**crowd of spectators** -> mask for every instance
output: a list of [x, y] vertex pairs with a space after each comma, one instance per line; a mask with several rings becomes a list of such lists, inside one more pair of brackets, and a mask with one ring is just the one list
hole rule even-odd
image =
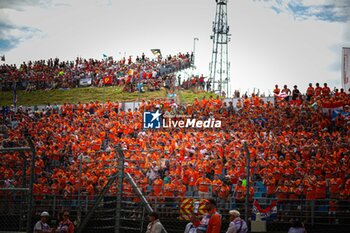
[[[333, 93], [325, 89], [306, 92], [307, 97], [291, 92], [282, 96], [276, 85], [274, 103], [266, 101], [254, 94], [238, 100], [234, 107], [233, 101], [225, 102], [217, 96], [208, 98], [195, 99], [193, 103], [178, 104], [166, 99], [143, 101], [134, 111], [121, 109], [121, 103], [108, 101], [104, 104], [97, 102], [48, 106], [42, 111], [21, 108], [16, 112], [10, 110], [1, 114], [2, 130], [0, 138], [4, 146], [22, 146], [26, 143], [22, 132], [25, 127], [31, 135], [36, 147], [35, 176], [34, 195], [63, 195], [67, 198], [72, 198], [80, 191], [90, 196], [97, 195], [108, 181], [108, 177], [116, 172], [119, 155], [114, 148], [118, 143], [122, 146], [126, 160], [125, 171], [130, 173], [140, 188], [151, 200], [164, 201], [174, 201], [177, 197], [198, 196], [202, 198], [215, 197], [221, 205], [233, 200], [237, 203], [244, 202], [248, 181], [251, 185], [251, 200], [254, 194], [254, 182], [259, 181], [266, 187], [266, 196], [270, 198], [297, 200], [302, 199], [313, 200], [329, 198], [336, 200], [350, 200], [350, 123], [349, 116], [350, 95], [342, 91]], [[211, 118], [222, 121], [222, 127], [218, 129], [172, 128], [153, 130], [143, 128], [143, 111], [157, 111], [185, 115], [204, 120]], [[23, 162], [17, 153], [3, 154], [0, 163], [0, 179], [6, 187], [21, 185]], [[129, 183], [125, 181], [123, 193], [126, 197], [132, 198], [133, 189]], [[250, 177], [246, 177], [247, 169], [247, 155], [243, 143], [247, 143], [250, 159]], [[330, 111], [334, 105], [343, 110], [335, 117]], [[109, 194], [116, 194], [117, 183], [109, 189]]]
[[[166, 80], [167, 75], [179, 70], [190, 67], [191, 63], [191, 56], [189, 53], [185, 54], [179, 53], [180, 54], [163, 58], [159, 56], [155, 59], [150, 59], [143, 54], [134, 59], [130, 56], [126, 59], [125, 57], [120, 60], [114, 60], [112, 57], [100, 60], [78, 58], [74, 61], [61, 61], [57, 58], [54, 59], [24, 62], [18, 67], [15, 65], [9, 65], [5, 64], [0, 66], [0, 90], [12, 90], [15, 83], [17, 89], [23, 89], [27, 91], [32, 91], [42, 89], [48, 90], [61, 88], [62, 89], [73, 88], [90, 85], [94, 86], [111, 85], [116, 85], [123, 86], [125, 91], [131, 92], [140, 89], [140, 83], [154, 90]], [[104, 76], [111, 79], [108, 83], [104, 83]]]
[[178, 77], [178, 85], [180, 88], [187, 89], [193, 89], [202, 90], [211, 91], [211, 85], [212, 85], [209, 79], [205, 80], [207, 78], [202, 75], [198, 76], [194, 76], [194, 74], [192, 77], [188, 78], [182, 82], [181, 81], [181, 77]]

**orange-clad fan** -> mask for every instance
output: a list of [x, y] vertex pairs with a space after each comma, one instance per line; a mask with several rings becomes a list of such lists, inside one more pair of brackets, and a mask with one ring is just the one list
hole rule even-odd
[[200, 198], [205, 199], [209, 198], [210, 195], [209, 190], [211, 187], [211, 180], [206, 177], [206, 173], [203, 172], [201, 170], [199, 171], [203, 173], [201, 174], [203, 175], [199, 178], [197, 180], [195, 184], [197, 186], [198, 194]]

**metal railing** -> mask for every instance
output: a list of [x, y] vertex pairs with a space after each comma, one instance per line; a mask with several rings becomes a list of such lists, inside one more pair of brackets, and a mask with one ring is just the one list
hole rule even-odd
[[[325, 199], [317, 200], [289, 200], [278, 200], [276, 203], [276, 212], [270, 213], [267, 221], [268, 225], [282, 223], [287, 224], [295, 220], [299, 220], [311, 226], [329, 225], [350, 226], [350, 200], [344, 200]], [[57, 219], [64, 210], [68, 210], [71, 212], [72, 220], [78, 223], [81, 216], [86, 216], [94, 205], [98, 197], [96, 196], [82, 195], [79, 201], [77, 196], [34, 195], [33, 198], [33, 216], [32, 223], [39, 218], [41, 211], [48, 211], [52, 219]], [[23, 212], [27, 199], [18, 191], [6, 194], [2, 191], [0, 197], [0, 230], [23, 230], [24, 223]], [[168, 232], [172, 232], [186, 222], [180, 218], [182, 214], [180, 207], [182, 202], [186, 199], [191, 199], [198, 200], [198, 198], [188, 197], [152, 197], [147, 197], [149, 204], [153, 210], [159, 213], [161, 221], [165, 221]], [[121, 221], [127, 220], [144, 221], [145, 209], [136, 195], [132, 196], [129, 195], [122, 198], [120, 217]], [[224, 224], [228, 222], [228, 211], [232, 209], [238, 209], [244, 217], [247, 204], [243, 201], [237, 201], [233, 199], [229, 201], [223, 201], [217, 198], [218, 210], [222, 215]], [[99, 210], [115, 210], [117, 198], [117, 194], [107, 194], [102, 199], [98, 207]], [[254, 220], [254, 216], [257, 210], [253, 201], [249, 201], [247, 209], [248, 211], [249, 221]], [[259, 206], [263, 209], [272, 204], [277, 199], [262, 198], [258, 200]], [[22, 228], [17, 225], [13, 223], [17, 220], [22, 222]], [[12, 221], [8, 218], [13, 216]]]

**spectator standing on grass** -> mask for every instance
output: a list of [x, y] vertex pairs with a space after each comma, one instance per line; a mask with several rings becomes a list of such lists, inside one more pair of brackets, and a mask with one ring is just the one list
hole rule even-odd
[[228, 233], [246, 233], [248, 232], [248, 228], [246, 222], [242, 219], [240, 217], [240, 212], [236, 210], [231, 210], [230, 212], [229, 210], [230, 223], [227, 231], [225, 232]]
[[40, 220], [35, 224], [34, 229], [34, 233], [39, 233], [54, 232], [54, 229], [50, 228], [50, 226], [46, 223], [48, 222], [49, 214], [49, 213], [45, 211], [43, 212], [42, 212], [40, 216], [41, 216], [41, 220]]
[[150, 223], [148, 224], [146, 233], [161, 233], [163, 227], [159, 219], [159, 217], [157, 213], [155, 212], [153, 212], [149, 214], [149, 219]]
[[282, 89], [281, 93], [285, 93], [287, 96], [283, 99], [286, 99], [284, 100], [288, 102], [290, 99], [289, 95], [290, 97], [291, 93], [291, 90], [286, 86], [288, 85], [284, 85], [283, 89]]
[[297, 85], [294, 85], [294, 88], [292, 92], [292, 100], [296, 100], [301, 94], [297, 87]]
[[309, 87], [308, 87], [306, 92], [307, 100], [308, 101], [310, 101], [314, 94], [315, 89], [314, 88], [312, 85], [312, 83], [309, 83]]
[[320, 96], [322, 92], [322, 87], [320, 87], [319, 83], [316, 83], [316, 85], [314, 95], [316, 96]]
[[330, 95], [331, 91], [329, 87], [328, 88], [327, 83], [324, 83], [324, 87], [322, 89], [322, 95], [325, 97]]

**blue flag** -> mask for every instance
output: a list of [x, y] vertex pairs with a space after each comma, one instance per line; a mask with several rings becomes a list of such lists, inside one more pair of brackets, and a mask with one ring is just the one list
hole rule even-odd
[[344, 117], [344, 119], [346, 119], [350, 118], [350, 112], [346, 112], [342, 110], [334, 110], [332, 113], [332, 121], [336, 120], [336, 118], [340, 115]]

